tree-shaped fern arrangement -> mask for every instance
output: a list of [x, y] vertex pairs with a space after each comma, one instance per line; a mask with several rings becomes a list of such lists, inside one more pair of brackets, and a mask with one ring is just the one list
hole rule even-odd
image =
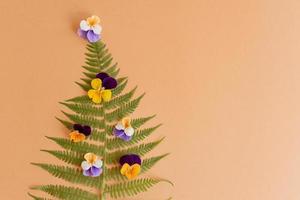
[[[101, 28], [98, 16], [93, 16], [81, 21], [78, 34], [89, 41], [87, 45], [86, 61], [84, 76], [81, 82], [76, 82], [87, 94], [69, 99], [60, 103], [69, 109], [67, 112], [63, 111], [66, 119], [57, 118], [69, 131], [66, 137], [46, 137], [61, 146], [63, 150], [41, 150], [54, 156], [65, 163], [65, 165], [60, 165], [44, 163], [31, 163], [45, 170], [55, 177], [65, 180], [76, 186], [52, 185], [43, 185], [30, 187], [33, 190], [38, 190], [44, 192], [53, 199], [72, 200], [106, 200], [112, 198], [121, 198], [138, 194], [146, 191], [158, 183], [162, 181], [170, 182], [163, 179], [140, 176], [148, 171], [160, 160], [169, 154], [166, 154], [150, 157], [146, 155], [158, 145], [164, 138], [150, 142], [143, 141], [161, 125], [143, 129], [143, 125], [155, 116], [149, 116], [132, 119], [129, 116], [135, 111], [144, 95], [134, 97], [136, 88], [124, 93], [127, 83], [127, 77], [118, 77], [119, 69], [113, 60], [104, 43], [100, 41]], [[36, 196], [29, 192], [29, 196], [36, 200], [45, 200], [50, 198]]]

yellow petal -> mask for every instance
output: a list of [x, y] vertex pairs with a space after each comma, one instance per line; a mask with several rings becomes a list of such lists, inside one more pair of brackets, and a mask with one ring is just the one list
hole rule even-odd
[[95, 163], [98, 158], [98, 156], [93, 153], [86, 153], [84, 156], [85, 159], [88, 163], [93, 164]]
[[101, 88], [102, 86], [102, 80], [98, 78], [95, 79], [94, 78], [91, 82], [91, 85], [93, 89], [97, 90]]
[[123, 165], [121, 169], [120, 172], [122, 175], [125, 175], [128, 170], [130, 170], [130, 165], [126, 163], [124, 164]]
[[93, 15], [93, 16], [87, 18], [87, 23], [91, 26], [93, 26], [100, 23], [100, 18], [97, 16]]
[[127, 178], [131, 179], [136, 178], [139, 174], [141, 170], [141, 166], [139, 164], [135, 164], [131, 166], [131, 169], [129, 175], [130, 177], [127, 176]]
[[78, 131], [74, 131], [69, 134], [71, 141], [76, 142], [80, 142], [85, 140], [86, 136], [83, 134], [78, 132]]
[[131, 119], [128, 117], [124, 117], [122, 120], [122, 125], [126, 128], [130, 127], [131, 125]]
[[122, 175], [126, 176], [128, 179], [132, 179], [137, 177], [139, 174], [141, 170], [141, 166], [139, 164], [135, 164], [131, 166], [129, 164], [125, 163], [122, 167], [120, 171]]
[[93, 98], [93, 96], [98, 92], [96, 90], [92, 89], [91, 88], [88, 92], [88, 94], [89, 98]]
[[101, 95], [103, 99], [103, 101], [107, 102], [111, 100], [112, 94], [111, 90], [103, 90], [101, 93]]
[[92, 100], [93, 102], [98, 104], [101, 103], [101, 98], [100, 93], [96, 93], [93, 97]]

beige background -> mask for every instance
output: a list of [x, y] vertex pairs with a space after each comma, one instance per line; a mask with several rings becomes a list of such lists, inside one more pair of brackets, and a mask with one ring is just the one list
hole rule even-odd
[[52, 183], [57, 181], [45, 172], [29, 164], [29, 162], [57, 161], [38, 149], [58, 147], [45, 139], [44, 135], [63, 136], [65, 131], [53, 116], [61, 116], [61, 107], [57, 102], [83, 93], [73, 82], [79, 79], [82, 70], [80, 66], [84, 63], [85, 42], [76, 36], [75, 31], [80, 19], [95, 13], [101, 17], [104, 30], [103, 38], [121, 68], [121, 74], [130, 76], [130, 86], [139, 85], [139, 93], [146, 92], [146, 96], [135, 116], [157, 113], [158, 117], [152, 123], [164, 122], [164, 126], [152, 137], [157, 138], [164, 135], [168, 138], [154, 153], [172, 152], [172, 155], [157, 165], [149, 174], [168, 178], [176, 184], [174, 188], [162, 183], [137, 199], [150, 200], [164, 199], [170, 196], [183, 200], [298, 200], [300, 196], [300, 62], [300, 0], [187, 0], [154, 0], [150, 1], [132, 0], [89, 1], [33, 0], [1, 0], [0, 5], [1, 36], [0, 40], [1, 134], [0, 154], [1, 158], [0, 185], [0, 200], [29, 199], [26, 194], [30, 185], [42, 183]]

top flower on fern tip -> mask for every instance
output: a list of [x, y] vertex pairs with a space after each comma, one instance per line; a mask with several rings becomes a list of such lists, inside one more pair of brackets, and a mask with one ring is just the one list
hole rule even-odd
[[94, 16], [89, 17], [85, 20], [82, 20], [80, 23], [80, 27], [78, 30], [78, 35], [81, 37], [86, 39], [90, 42], [96, 42], [101, 39], [101, 35], [100, 35], [102, 31], [102, 27], [100, 25], [100, 19], [98, 16], [92, 15]]

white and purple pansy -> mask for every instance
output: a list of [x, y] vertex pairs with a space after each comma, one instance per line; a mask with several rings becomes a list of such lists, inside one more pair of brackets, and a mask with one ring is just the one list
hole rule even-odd
[[102, 172], [102, 168], [103, 162], [98, 156], [93, 153], [86, 153], [84, 156], [85, 159], [86, 160], [81, 163], [81, 166], [83, 170], [83, 174], [84, 176], [95, 177], [100, 176]]
[[96, 42], [101, 39], [101, 36], [102, 28], [100, 25], [100, 19], [98, 16], [92, 15], [94, 16], [89, 17], [85, 20], [82, 20], [80, 23], [80, 27], [78, 30], [78, 35], [81, 37], [86, 39], [90, 42]]
[[131, 125], [131, 119], [128, 117], [126, 117], [121, 120], [121, 121], [116, 124], [113, 131], [115, 136], [120, 138], [126, 141], [128, 141], [132, 139], [134, 132], [134, 130], [132, 126]]

